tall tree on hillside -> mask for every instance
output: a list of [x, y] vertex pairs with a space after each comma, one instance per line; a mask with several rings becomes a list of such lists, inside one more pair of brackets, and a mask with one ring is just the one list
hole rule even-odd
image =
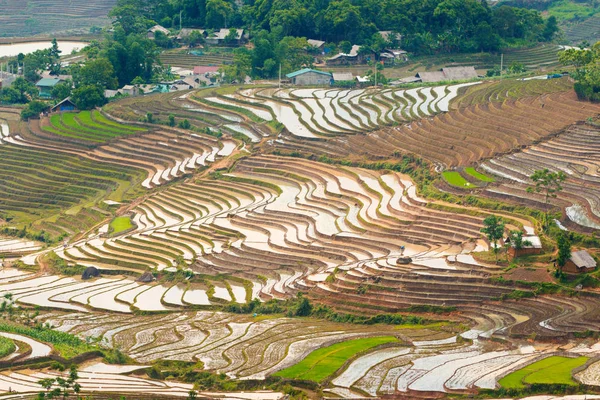
[[491, 215], [486, 217], [483, 222], [484, 226], [480, 231], [485, 234], [488, 239], [493, 246], [493, 251], [495, 255], [496, 263], [498, 262], [498, 254], [499, 250], [498, 241], [503, 238], [505, 226], [502, 219], [495, 215]]
[[546, 168], [542, 170], [537, 170], [529, 177], [535, 184], [535, 186], [526, 188], [529, 193], [535, 192], [544, 194], [545, 204], [545, 216], [544, 227], [548, 228], [548, 220], [550, 201], [551, 198], [556, 198], [558, 193], [563, 189], [562, 184], [566, 179], [566, 175], [563, 171], [553, 172]]
[[560, 271], [562, 271], [562, 269], [571, 256], [571, 244], [566, 234], [561, 231], [557, 239], [558, 254], [557, 257], [557, 265]]
[[227, 28], [227, 24], [229, 19], [233, 12], [233, 9], [230, 3], [225, 0], [207, 0], [206, 5], [206, 27], [211, 28]]
[[87, 62], [80, 70], [76, 78], [76, 86], [82, 86], [91, 85], [99, 87], [102, 91], [106, 89], [116, 89], [118, 86], [118, 82], [111, 62], [105, 58], [99, 58]]

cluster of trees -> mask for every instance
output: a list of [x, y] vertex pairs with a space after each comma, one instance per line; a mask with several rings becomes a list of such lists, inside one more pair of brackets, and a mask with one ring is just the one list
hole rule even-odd
[[496, 50], [506, 44], [520, 44], [551, 40], [558, 31], [555, 17], [544, 20], [538, 11], [509, 6], [489, 7], [486, 0], [251, 0], [240, 2], [233, 0], [119, 0], [110, 15], [130, 33], [146, 29], [155, 21], [166, 27], [197, 26], [206, 28], [245, 27], [254, 32], [264, 30], [272, 32], [279, 27], [283, 37], [287, 36], [313, 38], [335, 43], [346, 40], [356, 44], [367, 44], [371, 39], [373, 34], [380, 30], [394, 31], [403, 35], [403, 47], [409, 51], [423, 53], [458, 51], [485, 51]]
[[565, 65], [574, 66], [575, 70], [571, 75], [576, 81], [574, 88], [579, 98], [583, 100], [588, 100], [596, 102], [600, 101], [600, 41], [588, 49], [567, 49], [559, 54], [559, 60]]

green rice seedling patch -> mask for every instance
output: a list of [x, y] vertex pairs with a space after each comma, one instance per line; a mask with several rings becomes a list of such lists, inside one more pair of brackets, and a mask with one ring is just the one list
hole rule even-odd
[[465, 173], [481, 181], [486, 182], [495, 182], [495, 179], [491, 177], [479, 172], [472, 167], [469, 167], [465, 168]]
[[526, 384], [553, 384], [576, 385], [571, 376], [571, 370], [585, 364], [588, 359], [587, 357], [570, 358], [557, 356], [551, 356], [520, 369], [502, 378], [499, 383], [503, 388], [510, 389], [520, 389], [524, 388]]
[[299, 363], [291, 367], [284, 369], [274, 375], [289, 379], [308, 380], [317, 382], [321, 382], [334, 373], [346, 363], [351, 358], [360, 353], [386, 343], [398, 342], [398, 339], [392, 336], [382, 336], [384, 337], [361, 338], [339, 343], [323, 348], [314, 351]]
[[0, 336], [0, 358], [6, 357], [7, 356], [12, 353], [16, 350], [16, 346], [14, 342], [10, 339], [2, 336]]
[[125, 231], [132, 228], [133, 227], [131, 219], [129, 216], [120, 216], [122, 217], [117, 217], [111, 221], [110, 226], [111, 231], [114, 235], [115, 234]]
[[472, 188], [476, 186], [469, 182], [458, 172], [454, 171], [443, 171], [442, 175], [446, 182], [454, 186], [462, 188]]

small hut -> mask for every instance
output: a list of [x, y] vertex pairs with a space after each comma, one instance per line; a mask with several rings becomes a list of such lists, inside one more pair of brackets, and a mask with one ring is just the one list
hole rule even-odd
[[581, 250], [579, 251], [573, 252], [571, 256], [562, 269], [563, 272], [571, 273], [575, 274], [589, 272], [593, 271], [596, 268], [597, 264], [593, 257], [585, 250]]
[[146, 283], [150, 283], [154, 281], [155, 278], [154, 277], [152, 273], [148, 271], [146, 271], [138, 278], [138, 282]]
[[70, 97], [67, 97], [53, 107], [51, 109], [52, 112], [64, 112], [77, 111], [77, 106], [73, 102]]

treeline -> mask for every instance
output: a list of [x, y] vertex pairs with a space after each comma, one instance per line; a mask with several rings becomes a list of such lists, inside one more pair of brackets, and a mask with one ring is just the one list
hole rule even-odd
[[246, 0], [242, 2], [234, 0], [120, 0], [110, 14], [122, 26], [132, 32], [147, 28], [152, 23], [156, 22], [168, 28], [177, 28], [181, 25], [208, 28], [245, 27], [253, 31], [265, 30], [272, 32], [278, 27], [283, 37], [288, 36], [318, 39], [333, 43], [347, 40], [355, 44], [365, 44], [372, 40], [373, 34], [383, 29], [403, 34], [402, 46], [409, 51], [423, 53], [467, 51], [491, 51], [507, 45], [518, 45], [551, 40], [558, 30], [555, 18], [544, 20], [538, 11], [508, 6], [489, 7], [486, 0]]

